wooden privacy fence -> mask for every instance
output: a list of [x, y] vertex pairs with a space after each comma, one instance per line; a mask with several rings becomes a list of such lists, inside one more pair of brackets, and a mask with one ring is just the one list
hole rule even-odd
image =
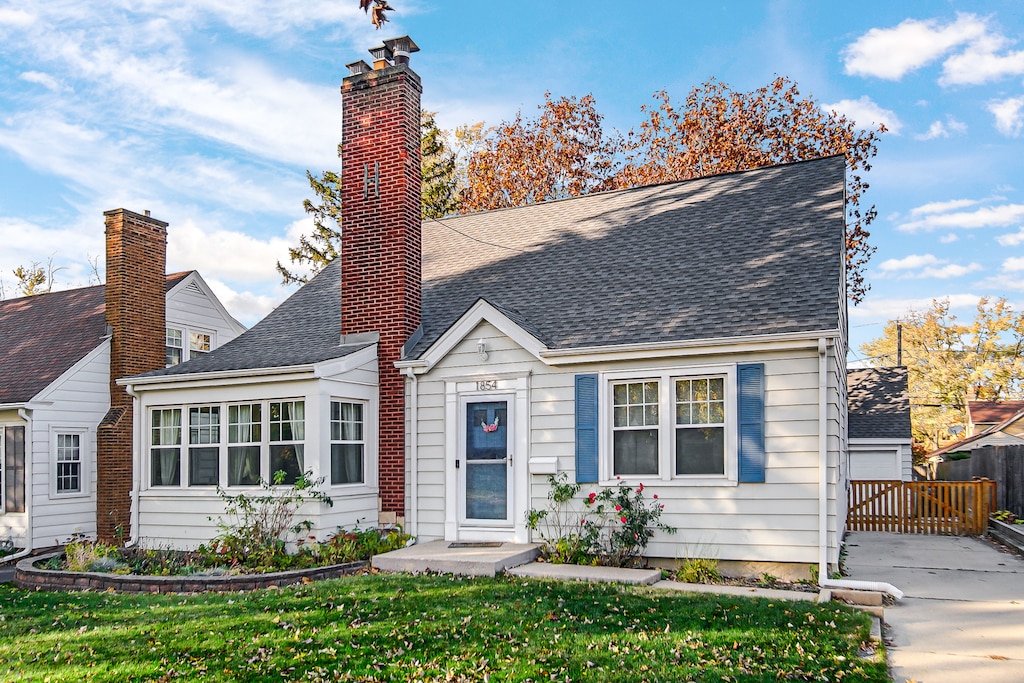
[[910, 482], [894, 481], [852, 481], [847, 524], [850, 531], [877, 531], [899, 533], [954, 535], [981, 535], [986, 532], [988, 519], [995, 506], [996, 483], [992, 481], [949, 482], [931, 481]]

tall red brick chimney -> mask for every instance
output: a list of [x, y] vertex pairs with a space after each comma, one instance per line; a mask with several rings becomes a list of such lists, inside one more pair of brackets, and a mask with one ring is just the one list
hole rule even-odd
[[166, 251], [167, 223], [123, 209], [104, 211], [106, 230], [106, 281], [105, 296], [106, 320], [111, 332], [110, 369], [110, 409], [99, 426], [97, 437], [97, 529], [100, 540], [115, 541], [129, 536], [132, 477], [132, 446], [133, 424], [132, 398], [115, 381], [120, 378], [162, 368], [165, 364], [166, 270]]
[[374, 58], [373, 70], [363, 61], [348, 65], [351, 73], [342, 82], [343, 120], [342, 143], [342, 221], [341, 280], [342, 335], [379, 336], [378, 349], [379, 381], [379, 475], [381, 521], [399, 521], [404, 515], [405, 442], [404, 379], [393, 364], [401, 358], [403, 346], [421, 325], [421, 253], [420, 78], [408, 66], [409, 54], [419, 49], [407, 36], [389, 41], [370, 51]]

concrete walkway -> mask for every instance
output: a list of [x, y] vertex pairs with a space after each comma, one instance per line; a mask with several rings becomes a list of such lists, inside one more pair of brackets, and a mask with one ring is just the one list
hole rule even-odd
[[907, 594], [901, 602], [885, 609], [889, 659], [895, 683], [1019, 683], [1024, 681], [1024, 558], [1000, 551], [990, 544], [975, 538], [857, 532], [847, 536], [845, 568], [851, 579], [891, 582]]

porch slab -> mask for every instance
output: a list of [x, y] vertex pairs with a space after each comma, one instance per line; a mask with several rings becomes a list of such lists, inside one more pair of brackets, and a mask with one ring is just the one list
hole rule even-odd
[[515, 576], [535, 578], [547, 578], [561, 580], [573, 580], [593, 582], [604, 582], [643, 585], [650, 585], [662, 580], [662, 571], [658, 569], [642, 569], [543, 563], [535, 562], [510, 569], [509, 573]]
[[512, 543], [490, 544], [462, 544], [445, 541], [429, 541], [375, 556], [371, 559], [371, 566], [381, 571], [411, 573], [437, 572], [468, 576], [493, 576], [511, 568], [531, 562], [540, 555], [539, 544], [516, 544]]

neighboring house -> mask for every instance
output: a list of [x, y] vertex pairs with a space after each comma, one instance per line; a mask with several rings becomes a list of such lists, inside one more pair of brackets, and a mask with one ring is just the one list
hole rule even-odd
[[[983, 401], [974, 400], [968, 401], [967, 408], [968, 423], [966, 437], [972, 436], [984, 432], [990, 428], [1004, 422], [1024, 410], [1024, 400], [990, 401]], [[1024, 433], [1024, 425], [1016, 433]]]
[[724, 561], [836, 565], [846, 517], [846, 307], [844, 271], [844, 158], [838, 157], [444, 219], [420, 222], [419, 77], [407, 67], [412, 45], [389, 40], [396, 62], [354, 63], [343, 83], [342, 210], [345, 235], [339, 258], [245, 334], [199, 360], [121, 380], [138, 399], [134, 538], [148, 545], [195, 546], [217, 533], [210, 521], [224, 510], [216, 486], [241, 493], [280, 470], [292, 481], [304, 469], [322, 477], [334, 507], [311, 503], [304, 512], [322, 536], [340, 525], [401, 523], [420, 540], [529, 542], [526, 510], [546, 504], [549, 474], [564, 473], [587, 488], [643, 483], [649, 501], [655, 493], [677, 535], [656, 534], [647, 553], [670, 560], [702, 552]]
[[[108, 281], [121, 279], [122, 283], [113, 287], [102, 285], [0, 301], [0, 479], [0, 538], [11, 539], [18, 548], [51, 547], [75, 534], [96, 536], [99, 485], [98, 440], [105, 420], [111, 421], [111, 387], [120, 367], [136, 373], [140, 366], [120, 357], [133, 351], [122, 341], [127, 334], [117, 334], [109, 313], [115, 308], [148, 317], [156, 342], [149, 354], [154, 359], [149, 366], [184, 360], [236, 337], [245, 329], [231, 317], [196, 271], [164, 275], [164, 238], [136, 245], [146, 258], [121, 271], [115, 253], [125, 252], [122, 225], [133, 221], [156, 226], [161, 232], [167, 224], [122, 210], [107, 213]], [[155, 271], [147, 274], [159, 289], [160, 306], [149, 308], [134, 285], [134, 265]], [[131, 460], [129, 451], [113, 467], [131, 476]]]
[[929, 461], [934, 464], [943, 460], [948, 454], [968, 451], [989, 446], [1015, 446], [1024, 445], [1024, 408], [1008, 415], [1004, 420], [970, 436], [947, 445], [928, 454]]
[[903, 367], [850, 369], [847, 374], [847, 390], [848, 394], [850, 478], [854, 480], [895, 480], [910, 481], [913, 477], [912, 438], [907, 368]]

